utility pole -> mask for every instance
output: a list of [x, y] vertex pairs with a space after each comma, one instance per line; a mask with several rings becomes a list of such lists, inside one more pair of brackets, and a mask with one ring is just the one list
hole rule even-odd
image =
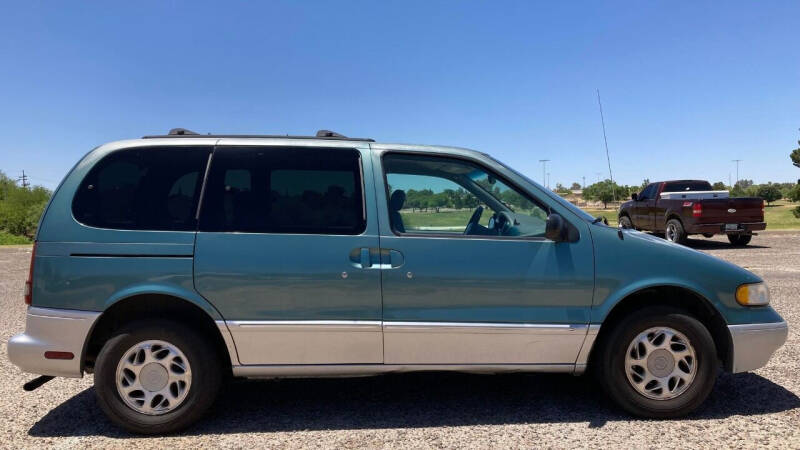
[[585, 178], [587, 177], [583, 176], [582, 177], [582, 189], [585, 189]]
[[546, 188], [546, 164], [551, 160], [547, 159], [542, 159], [538, 161], [542, 163], [543, 177], [543, 183], [545, 186]]
[[546, 186], [549, 190], [550, 186], [550, 172], [547, 172], [547, 182]]
[[22, 175], [16, 180], [21, 181], [21, 183], [23, 188], [27, 188], [29, 187], [28, 176], [26, 175], [24, 170], [22, 170]]
[[736, 182], [738, 185], [739, 179], [739, 163], [744, 160], [738, 159], [734, 159], [731, 161], [736, 163]]

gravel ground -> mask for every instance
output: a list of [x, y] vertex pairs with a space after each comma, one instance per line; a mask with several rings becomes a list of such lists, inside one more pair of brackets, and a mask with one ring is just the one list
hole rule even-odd
[[521, 375], [411, 374], [349, 379], [241, 381], [231, 383], [209, 417], [182, 435], [154, 438], [132, 436], [114, 427], [96, 407], [91, 379], [56, 379], [33, 392], [24, 392], [20, 386], [31, 377], [10, 364], [5, 356], [8, 337], [24, 329], [22, 289], [30, 254], [29, 247], [0, 247], [0, 349], [0, 420], [3, 424], [0, 447], [17, 448], [44, 447], [256, 447], [492, 447], [762, 447], [800, 448], [800, 332], [800, 232], [773, 232], [754, 237], [751, 247], [733, 250], [724, 238], [693, 240], [691, 246], [743, 266], [763, 277], [771, 286], [772, 304], [790, 324], [789, 340], [765, 367], [753, 373], [721, 375], [710, 398], [698, 412], [684, 420], [655, 422], [629, 418], [611, 404], [588, 377], [531, 374]]

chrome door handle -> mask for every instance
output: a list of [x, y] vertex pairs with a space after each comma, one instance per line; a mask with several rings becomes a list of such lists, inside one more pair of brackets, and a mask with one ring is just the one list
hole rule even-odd
[[405, 261], [404, 256], [399, 250], [391, 249], [381, 248], [381, 268], [386, 269], [393, 269], [398, 268], [404, 265]]
[[[352, 249], [349, 255], [350, 264], [354, 267], [362, 269], [393, 269], [403, 266], [405, 262], [403, 254], [399, 250], [380, 248], [369, 248], [364, 247]], [[379, 259], [377, 264], [373, 263], [373, 259]]]
[[349, 255], [350, 264], [354, 267], [362, 269], [372, 269], [379, 268], [380, 264], [373, 264], [373, 260], [378, 260], [379, 248], [371, 248], [363, 247], [361, 248], [354, 248]]

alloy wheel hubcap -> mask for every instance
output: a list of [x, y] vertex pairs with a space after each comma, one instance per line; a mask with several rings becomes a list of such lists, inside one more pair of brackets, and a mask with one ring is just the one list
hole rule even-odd
[[687, 337], [676, 330], [666, 327], [655, 327], [646, 330], [636, 336], [628, 347], [625, 359], [625, 369], [628, 380], [634, 389], [640, 394], [648, 398], [658, 400], [667, 400], [677, 397], [686, 391], [692, 384], [696, 376], [697, 364], [695, 351]]
[[116, 372], [116, 385], [118, 393], [124, 402], [135, 411], [148, 415], [159, 415], [167, 413], [178, 407], [185, 399], [191, 386], [192, 374], [188, 359], [179, 348], [169, 342], [158, 340], [148, 340], [136, 344], [126, 351], [118, 364]]
[[677, 234], [676, 229], [674, 225], [671, 224], [667, 226], [666, 235], [668, 240], [674, 242]]

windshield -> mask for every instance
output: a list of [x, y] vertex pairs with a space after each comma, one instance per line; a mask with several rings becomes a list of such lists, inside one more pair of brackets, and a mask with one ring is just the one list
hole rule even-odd
[[550, 196], [554, 200], [580, 217], [588, 221], [595, 221], [594, 217], [579, 208], [570, 202], [562, 198], [562, 197], [546, 188], [543, 187], [528, 177], [500, 161], [488, 154], [483, 154], [504, 167], [510, 171], [521, 177], [530, 183], [535, 185], [540, 188]]

